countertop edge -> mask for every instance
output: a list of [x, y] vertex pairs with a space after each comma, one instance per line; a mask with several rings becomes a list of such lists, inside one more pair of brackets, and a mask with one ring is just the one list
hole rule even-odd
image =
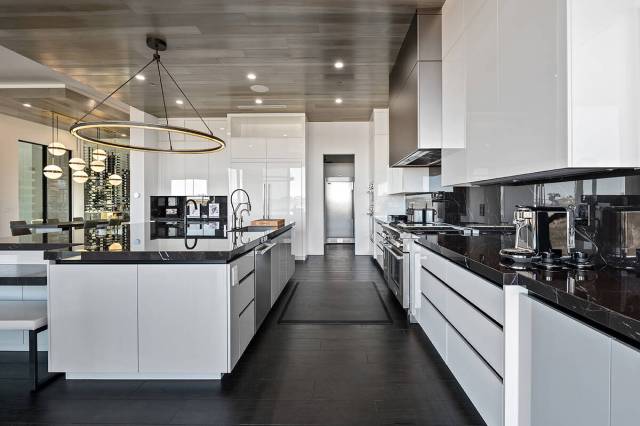
[[495, 270], [456, 252], [447, 249], [439, 245], [421, 238], [414, 242], [498, 286], [511, 285], [518, 285], [524, 287], [530, 295], [544, 303], [602, 332], [611, 337], [640, 349], [640, 321], [595, 303], [563, 291], [532, 278], [526, 276], [516, 271], [507, 274]]
[[[251, 251], [262, 243], [263, 239], [257, 239], [235, 249], [227, 251], [196, 251], [192, 252], [184, 251], [175, 252], [167, 251], [113, 252], [114, 253], [98, 252], [93, 257], [91, 252], [73, 252], [57, 250], [44, 250], [44, 260], [53, 261], [57, 264], [226, 264]], [[297, 223], [294, 222], [276, 229], [262, 237], [266, 239], [272, 239], [294, 228]], [[136, 253], [157, 256], [151, 259], [136, 257]], [[84, 254], [87, 258], [78, 260], [77, 257]], [[183, 256], [187, 254], [192, 256]]]

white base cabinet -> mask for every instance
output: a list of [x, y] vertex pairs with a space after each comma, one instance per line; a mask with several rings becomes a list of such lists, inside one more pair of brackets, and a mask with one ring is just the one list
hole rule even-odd
[[227, 370], [227, 355], [217, 347], [226, 340], [226, 327], [227, 317], [225, 309], [220, 309], [219, 304], [227, 298], [226, 274], [223, 268], [206, 265], [193, 265], [186, 268], [182, 265], [138, 265], [138, 323], [139, 345], [139, 373], [219, 373]]
[[485, 362], [451, 325], [447, 324], [446, 330], [447, 354], [447, 364], [459, 383], [488, 426], [503, 424], [503, 383], [501, 378], [488, 367]]
[[613, 339], [612, 344], [611, 385], [611, 426], [636, 426], [640, 421], [640, 407], [637, 396], [638, 394], [637, 389], [640, 382], [640, 351], [639, 351]]
[[49, 338], [49, 371], [66, 372], [129, 373], [138, 371], [137, 265], [49, 265], [48, 306]]
[[521, 364], [521, 391], [523, 395], [521, 410], [521, 425], [526, 426], [565, 426], [570, 424], [585, 426], [605, 426], [610, 424], [610, 396], [611, 338], [588, 326], [526, 295], [520, 295], [521, 320], [520, 333], [525, 348]]
[[414, 272], [416, 277], [413, 291], [416, 296], [412, 302], [412, 309], [420, 325], [486, 423], [491, 426], [504, 424], [504, 333], [501, 325], [504, 320], [504, 297], [502, 289], [474, 275], [437, 254], [414, 244]]

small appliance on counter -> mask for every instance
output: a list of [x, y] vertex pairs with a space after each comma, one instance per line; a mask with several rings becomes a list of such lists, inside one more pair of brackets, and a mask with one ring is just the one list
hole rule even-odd
[[391, 224], [396, 223], [407, 223], [408, 219], [407, 215], [388, 215], [387, 218], [387, 222]]
[[514, 212], [514, 223], [516, 227], [515, 234], [515, 240], [514, 247], [501, 249], [499, 254], [505, 265], [514, 269], [526, 269], [529, 265], [536, 254], [536, 252], [533, 247], [533, 242], [531, 237], [533, 225], [533, 211], [528, 207], [517, 206]]
[[611, 206], [602, 208], [602, 229], [608, 230], [603, 235], [602, 248], [603, 252], [607, 259], [607, 263], [614, 267], [626, 269], [636, 269], [640, 268], [640, 264], [638, 256], [640, 253], [640, 206]]
[[420, 224], [434, 223], [437, 215], [437, 210], [430, 208], [426, 208], [416, 209], [411, 207], [407, 209], [407, 223]]

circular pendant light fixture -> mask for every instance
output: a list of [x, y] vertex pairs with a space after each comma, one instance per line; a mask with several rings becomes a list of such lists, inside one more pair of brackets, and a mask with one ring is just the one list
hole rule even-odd
[[92, 159], [94, 160], [103, 161], [107, 158], [107, 154], [105, 150], [101, 149], [98, 148], [98, 149], [93, 150], [92, 155]]
[[63, 155], [67, 152], [65, 147], [58, 139], [58, 118], [53, 111], [51, 114], [51, 128], [52, 134], [51, 143], [47, 147], [47, 152], [53, 156], [53, 164], [46, 165], [43, 169], [43, 175], [48, 179], [56, 180], [60, 178], [63, 174], [62, 168], [54, 163], [56, 162], [55, 158]]
[[[223, 150], [226, 144], [221, 138], [215, 136], [198, 111], [172, 75], [161, 61], [159, 52], [167, 49], [166, 39], [154, 36], [147, 36], [147, 46], [154, 51], [153, 57], [150, 61], [74, 123], [70, 128], [70, 133], [84, 141], [108, 147], [138, 151], [177, 154], [206, 154], [213, 153]], [[165, 124], [152, 124], [129, 121], [103, 121], [83, 122], [83, 120], [132, 80], [143, 73], [146, 69], [154, 63], [157, 71], [165, 115]], [[185, 100], [204, 125], [208, 132], [188, 128], [169, 125], [169, 118], [167, 110], [162, 70], [179, 90]], [[141, 129], [167, 133], [169, 145], [168, 147], [152, 147], [132, 144], [130, 140], [128, 144], [121, 142], [114, 138], [110, 139], [100, 137], [99, 129], [110, 131], [128, 129]], [[188, 135], [195, 143], [203, 144], [201, 147], [191, 148], [177, 148], [172, 145], [172, 134]]]
[[106, 167], [104, 162], [100, 160], [92, 160], [90, 164], [90, 168], [93, 172], [100, 173], [104, 171]]
[[88, 181], [89, 177], [87, 173], [83, 170], [78, 170], [73, 172], [72, 176], [72, 180], [77, 183], [82, 184], [86, 183]]
[[108, 179], [108, 183], [113, 186], [118, 186], [122, 184], [122, 178], [120, 175], [116, 174], [111, 174]]
[[57, 179], [61, 177], [63, 173], [62, 168], [54, 164], [51, 164], [44, 167], [43, 172], [44, 176], [48, 179], [56, 180]]
[[47, 146], [47, 150], [52, 156], [56, 156], [56, 157], [64, 155], [66, 151], [65, 145], [61, 143], [56, 141], [51, 143]]
[[83, 170], [86, 166], [86, 162], [83, 158], [75, 157], [70, 159], [68, 164], [71, 169], [75, 171], [79, 171]]

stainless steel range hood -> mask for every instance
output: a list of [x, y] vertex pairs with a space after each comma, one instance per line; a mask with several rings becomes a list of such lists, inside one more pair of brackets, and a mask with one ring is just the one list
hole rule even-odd
[[414, 17], [390, 74], [389, 84], [390, 102], [389, 100], [390, 128], [389, 164], [392, 167], [421, 167], [439, 165], [441, 157], [442, 137], [442, 62], [441, 39], [441, 14], [418, 14]]

